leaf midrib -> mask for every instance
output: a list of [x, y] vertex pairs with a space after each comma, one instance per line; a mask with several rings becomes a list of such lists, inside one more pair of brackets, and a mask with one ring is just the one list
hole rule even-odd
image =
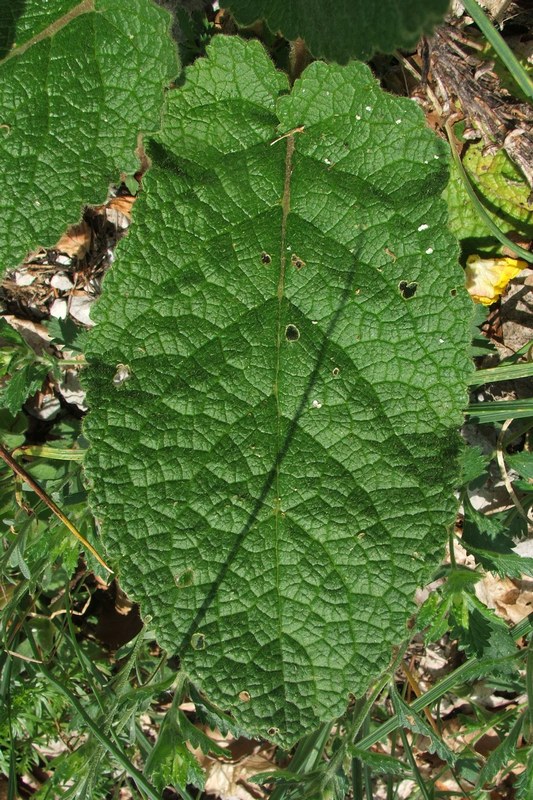
[[75, 18], [82, 15], [94, 12], [95, 10], [94, 0], [83, 0], [80, 3], [65, 14], [40, 31], [28, 40], [19, 46], [12, 49], [1, 62], [2, 65], [15, 56], [20, 56], [34, 45], [45, 39], [52, 37], [71, 22]]
[[286, 235], [287, 221], [290, 210], [290, 199], [292, 160], [295, 144], [294, 135], [288, 137], [286, 150], [284, 184], [282, 200], [282, 215], [280, 251], [280, 272], [277, 290], [278, 306], [276, 348], [277, 346], [274, 389], [276, 404], [277, 427], [276, 434], [276, 462], [274, 506], [275, 520], [275, 566], [278, 621], [278, 638], [280, 650], [280, 668], [285, 686], [284, 663], [282, 649], [282, 637], [283, 601], [281, 591], [279, 547], [281, 508], [280, 482], [281, 454], [283, 443], [282, 421], [283, 417], [280, 406], [279, 389], [279, 377], [281, 366], [282, 327], [282, 304], [284, 296], [284, 289], [286, 269]]

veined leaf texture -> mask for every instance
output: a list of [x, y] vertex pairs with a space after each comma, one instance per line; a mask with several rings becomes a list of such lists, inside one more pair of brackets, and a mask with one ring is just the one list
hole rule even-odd
[[[258, 42], [218, 36], [185, 76], [183, 86], [168, 93], [162, 131], [147, 145], [152, 163], [135, 209], [133, 226], [105, 283], [87, 353], [90, 412], [85, 429], [91, 443], [86, 469], [108, 556], [127, 592], [140, 603], [159, 639], [214, 701], [229, 709], [252, 733], [288, 743], [344, 709], [350, 692], [359, 696], [388, 664], [394, 644], [404, 639], [416, 587], [429, 576], [444, 548], [446, 526], [454, 521], [458, 439], [468, 365], [469, 305], [441, 194], [447, 175], [446, 147], [427, 127], [415, 103], [383, 93], [365, 65], [311, 64], [291, 89]], [[127, 365], [129, 379], [116, 386], [117, 365]]]

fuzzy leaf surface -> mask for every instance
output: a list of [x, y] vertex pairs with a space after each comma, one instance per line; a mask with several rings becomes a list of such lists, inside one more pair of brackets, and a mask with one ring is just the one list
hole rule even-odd
[[[349, 691], [359, 695], [389, 662], [392, 645], [403, 637], [416, 586], [426, 578], [443, 550], [445, 525], [453, 520], [458, 426], [465, 397], [470, 308], [440, 195], [446, 176], [446, 148], [427, 128], [415, 104], [383, 93], [363, 63], [342, 67], [313, 63], [289, 93], [285, 77], [277, 72], [259, 44], [220, 35], [187, 73], [183, 87], [169, 94], [163, 131], [150, 147], [152, 165], [135, 208], [134, 223], [105, 282], [87, 352], [90, 413], [85, 430], [92, 444], [86, 465], [94, 511], [103, 524], [103, 542], [125, 588], [151, 617], [160, 640], [220, 708], [232, 710], [240, 724], [259, 735], [290, 742], [345, 709]], [[129, 377], [116, 386], [117, 365]]]
[[302, 37], [314, 57], [345, 63], [351, 58], [367, 60], [376, 52], [390, 53], [399, 48], [410, 48], [414, 46], [422, 34], [429, 34], [437, 23], [442, 21], [449, 5], [448, 0], [385, 0], [378, 3], [365, 0], [222, 0], [220, 5], [230, 10], [241, 25], [250, 25], [263, 18], [272, 32], [279, 32], [290, 41]]
[[170, 15], [147, 0], [85, 0], [79, 4], [68, 0], [27, 0], [26, 4], [12, 3], [1, 12], [0, 51], [6, 55], [0, 63], [0, 158], [3, 166], [0, 176], [0, 250], [4, 267], [15, 266], [31, 247], [52, 245], [69, 223], [77, 221], [83, 204], [104, 202], [110, 182], [119, 181], [121, 171], [133, 173], [139, 166], [135, 151], [139, 131], [159, 129], [164, 86], [177, 72], [176, 54], [168, 33]]

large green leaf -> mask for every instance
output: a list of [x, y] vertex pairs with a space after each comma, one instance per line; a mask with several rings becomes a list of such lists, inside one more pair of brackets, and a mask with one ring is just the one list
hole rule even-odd
[[4, 266], [14, 266], [32, 246], [53, 244], [68, 223], [78, 220], [82, 204], [104, 201], [110, 182], [118, 180], [121, 171], [134, 172], [139, 164], [135, 152], [139, 130], [159, 129], [164, 84], [177, 72], [177, 61], [168, 32], [170, 15], [147, 0], [85, 0], [77, 5], [70, 0], [28, 0], [24, 3], [0, 0], [0, 51], [6, 56], [0, 64], [0, 249]]
[[422, 34], [430, 33], [435, 25], [441, 22], [449, 6], [449, 0], [350, 0], [221, 0], [220, 5], [230, 10], [241, 25], [249, 25], [263, 18], [273, 32], [279, 31], [288, 39], [304, 38], [313, 56], [345, 63], [351, 58], [368, 59], [377, 51], [390, 53], [399, 48], [410, 48], [415, 45]]
[[163, 133], [151, 144], [152, 167], [145, 180], [130, 232], [106, 281], [87, 355], [91, 410], [85, 430], [92, 444], [86, 466], [95, 512], [102, 522], [103, 542], [124, 586], [151, 617], [161, 643], [174, 653], [212, 698], [255, 733], [291, 742], [312, 726], [343, 711], [349, 692], [360, 694], [389, 661], [393, 644], [403, 638], [415, 588], [432, 570], [443, 550], [445, 526], [453, 520], [458, 438], [454, 431], [461, 421], [469, 334], [469, 307], [440, 195], [446, 176], [446, 146], [427, 129], [415, 103], [383, 93], [364, 64], [336, 67], [314, 62], [291, 91], [258, 43], [216, 36], [204, 58], [187, 71], [184, 87], [169, 94]]

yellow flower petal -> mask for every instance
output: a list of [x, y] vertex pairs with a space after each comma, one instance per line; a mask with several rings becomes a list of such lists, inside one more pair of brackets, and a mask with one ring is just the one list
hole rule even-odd
[[525, 261], [508, 257], [492, 258], [483, 258], [478, 255], [472, 255], [467, 258], [466, 273], [466, 288], [474, 301], [488, 306], [495, 302], [502, 294], [510, 280], [520, 273], [528, 265]]

